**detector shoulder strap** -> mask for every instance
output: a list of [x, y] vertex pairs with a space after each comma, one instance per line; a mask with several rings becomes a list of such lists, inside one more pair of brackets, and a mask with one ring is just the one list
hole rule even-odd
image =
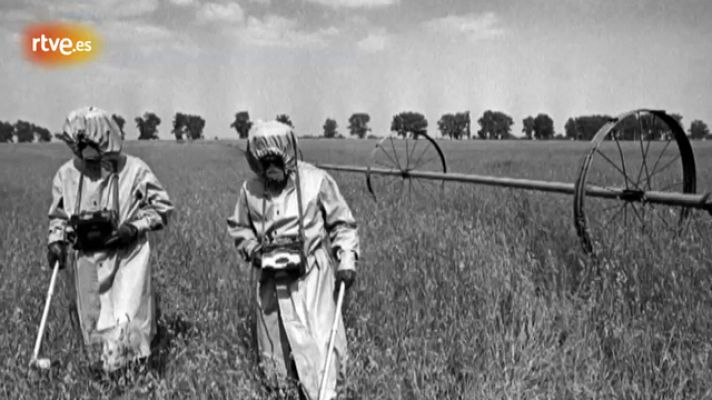
[[80, 211], [80, 206], [82, 198], [83, 185], [84, 179], [84, 169], [86, 168], [82, 159], [81, 161], [80, 176], [79, 181], [76, 199], [74, 210], [74, 215], [79, 215]]
[[119, 177], [118, 168], [120, 160], [118, 159], [112, 161], [112, 177], [113, 207], [116, 212], [116, 216], [117, 220], [116, 223], [118, 224], [121, 218], [120, 212], [119, 193]]
[[[118, 161], [114, 161], [112, 165], [111, 185], [113, 208], [116, 212], [118, 217], [120, 217], [119, 186]], [[74, 212], [74, 215], [79, 215], [81, 208], [81, 203], [83, 191], [84, 175], [85, 177], [84, 170], [86, 167], [82, 159], [82, 167], [80, 170], [80, 175], [78, 187]]]
[[[292, 141], [294, 153], [295, 161], [295, 181], [297, 194], [298, 208], [299, 221], [298, 222], [299, 236], [302, 246], [306, 245], [305, 235], [304, 228], [304, 220], [300, 179], [298, 162], [297, 147], [296, 139], [293, 132], [291, 132], [290, 135]], [[304, 258], [306, 259], [306, 251], [303, 247], [302, 250]]]

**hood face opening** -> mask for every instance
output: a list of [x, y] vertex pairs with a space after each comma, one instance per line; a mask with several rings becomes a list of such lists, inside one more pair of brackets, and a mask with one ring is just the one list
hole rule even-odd
[[297, 161], [296, 156], [296, 138], [290, 126], [276, 121], [262, 122], [264, 121], [256, 121], [248, 134], [247, 153], [248, 162], [252, 170], [259, 176], [264, 176], [264, 171], [261, 159], [268, 158], [278, 157], [282, 160], [286, 173], [296, 170]]
[[91, 106], [82, 108], [72, 111], [66, 118], [62, 128], [62, 133], [60, 137], [70, 148], [77, 157], [82, 158], [82, 151], [89, 147], [93, 148], [97, 152], [101, 158], [112, 157], [118, 156], [121, 152], [123, 142], [120, 129], [109, 113], [96, 107]]

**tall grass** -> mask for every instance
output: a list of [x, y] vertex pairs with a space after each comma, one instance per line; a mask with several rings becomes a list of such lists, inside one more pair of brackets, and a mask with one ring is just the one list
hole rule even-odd
[[[448, 183], [439, 204], [407, 203], [394, 200], [376, 204], [366, 195], [362, 176], [333, 172], [360, 225], [363, 253], [357, 282], [348, 296], [345, 317], [351, 355], [347, 377], [341, 388], [344, 398], [362, 399], [595, 398], [712, 398], [712, 272], [709, 245], [712, 218], [697, 211], [691, 233], [683, 240], [662, 236], [659, 251], [651, 251], [647, 238], [633, 231], [629, 250], [593, 260], [582, 253], [572, 225], [570, 197]], [[78, 337], [68, 313], [71, 299], [66, 270], [60, 280], [57, 301], [52, 305], [43, 353], [61, 364], [50, 372], [37, 374], [27, 368], [49, 278], [45, 269], [46, 219], [52, 174], [69, 154], [62, 145], [0, 146], [0, 239], [0, 316], [5, 323], [0, 329], [0, 398], [220, 398], [243, 399], [278, 398], [263, 391], [253, 355], [250, 270], [241, 265], [226, 232], [225, 217], [231, 214], [239, 185], [250, 173], [237, 148], [214, 143], [184, 145], [128, 143], [127, 151], [148, 161], [178, 206], [168, 229], [153, 235], [153, 282], [160, 296], [161, 341], [154, 366], [147, 374], [106, 381], [89, 378]], [[572, 181], [585, 145], [566, 143], [443, 143], [452, 171]], [[305, 159], [364, 165], [373, 142], [303, 141]], [[709, 146], [695, 148], [699, 171], [708, 171], [712, 160]], [[701, 172], [699, 188], [711, 188], [712, 179]]]

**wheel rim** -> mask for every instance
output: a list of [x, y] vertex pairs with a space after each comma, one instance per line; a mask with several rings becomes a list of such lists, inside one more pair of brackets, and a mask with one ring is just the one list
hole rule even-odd
[[[445, 181], [418, 178], [408, 175], [412, 171], [423, 171], [447, 173], [447, 168], [444, 156], [438, 144], [427, 134], [421, 133], [407, 138], [400, 138], [394, 134], [385, 137], [378, 142], [371, 153], [370, 162], [366, 173], [367, 187], [374, 199], [380, 201], [399, 201], [404, 199], [408, 201], [426, 201], [430, 203], [436, 203], [441, 196]], [[375, 172], [379, 169], [400, 171], [399, 175], [383, 175]]]
[[[574, 217], [576, 228], [584, 250], [589, 253], [629, 251], [637, 235], [643, 238], [634, 245], [660, 251], [660, 240], [670, 233], [679, 234], [690, 212], [689, 208], [655, 205], [645, 202], [642, 194], [647, 191], [694, 193], [696, 189], [696, 177], [694, 157], [690, 143], [681, 126], [674, 118], [662, 111], [641, 109], [619, 115], [600, 128], [591, 142], [591, 149], [582, 161], [575, 186]], [[617, 199], [603, 199], [586, 196], [586, 185], [625, 188], [624, 195]]]

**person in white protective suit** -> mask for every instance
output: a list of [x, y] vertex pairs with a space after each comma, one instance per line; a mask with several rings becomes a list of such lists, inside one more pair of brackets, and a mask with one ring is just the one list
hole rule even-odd
[[[257, 277], [257, 301], [256, 334], [261, 367], [270, 388], [282, 390], [297, 382], [302, 398], [317, 399], [332, 324], [336, 315], [335, 292], [342, 281], [347, 289], [354, 282], [359, 249], [357, 223], [331, 175], [295, 157], [297, 142], [290, 126], [276, 121], [255, 123], [249, 132], [246, 156], [250, 167], [257, 176], [245, 181], [241, 187], [233, 215], [228, 218], [228, 230], [244, 260], [252, 265]], [[347, 346], [342, 317], [339, 318], [332, 362], [327, 374], [326, 392], [329, 399], [335, 398], [337, 378], [342, 375], [347, 355]], [[274, 267], [275, 254], [303, 261], [299, 266], [291, 264], [283, 270]]]
[[[106, 111], [93, 107], [86, 107], [71, 112], [64, 123], [61, 137], [73, 151], [75, 157], [62, 165], [54, 176], [52, 187], [52, 201], [49, 212], [48, 262], [51, 269], [57, 261], [62, 269], [73, 260], [71, 265], [76, 295], [76, 309], [84, 344], [93, 363], [100, 364], [104, 371], [113, 372], [136, 360], [144, 360], [151, 354], [150, 343], [156, 331], [154, 302], [149, 259], [151, 251], [146, 233], [165, 227], [173, 206], [166, 192], [147, 164], [138, 158], [122, 153], [121, 131], [112, 117]], [[73, 250], [73, 257], [66, 257]]]

